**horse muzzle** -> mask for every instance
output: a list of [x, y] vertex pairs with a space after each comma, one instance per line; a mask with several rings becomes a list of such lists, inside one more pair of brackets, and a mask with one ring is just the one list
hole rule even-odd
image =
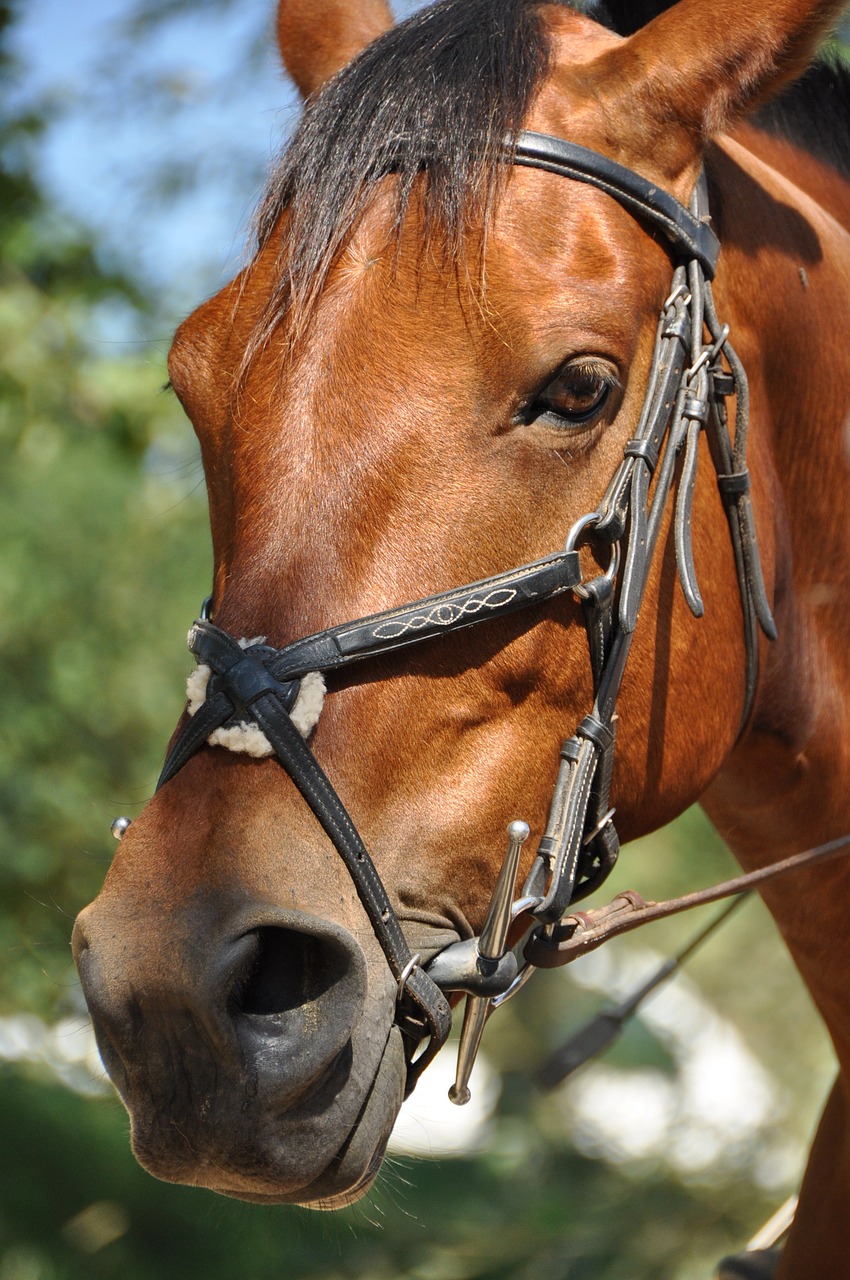
[[136, 1158], [155, 1176], [251, 1200], [336, 1206], [359, 1197], [372, 1183], [404, 1093], [406, 1066], [402, 1037], [393, 1024], [395, 990], [379, 965], [373, 976], [358, 940], [343, 927], [296, 910], [269, 908], [232, 911], [224, 920], [222, 905], [211, 898], [193, 912], [193, 931], [153, 912], [125, 919], [99, 900], [81, 914], [74, 931], [74, 953], [104, 1064], [129, 1112]]

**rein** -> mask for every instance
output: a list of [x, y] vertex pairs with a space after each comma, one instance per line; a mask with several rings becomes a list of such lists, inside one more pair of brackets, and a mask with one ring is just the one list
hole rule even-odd
[[646, 901], [632, 889], [619, 894], [607, 905], [584, 912], [571, 913], [546, 933], [533, 933], [522, 954], [526, 963], [537, 968], [561, 967], [595, 950], [611, 938], [656, 921], [727, 898], [741, 895], [766, 881], [850, 854], [850, 833], [823, 844], [787, 857], [777, 862], [706, 888], [661, 902]]
[[[408, 1092], [446, 1039], [452, 1022], [446, 991], [468, 992], [454, 1100], [462, 1102], [487, 1015], [521, 987], [534, 968], [563, 963], [608, 937], [686, 905], [646, 904], [634, 894], [621, 895], [610, 907], [564, 918], [570, 904], [594, 891], [611, 872], [620, 850], [609, 795], [614, 759], [617, 698], [668, 500], [679, 472], [672, 519], [679, 581], [694, 616], [703, 615], [691, 544], [691, 517], [700, 435], [705, 430], [730, 531], [742, 608], [746, 654], [743, 729], [751, 712], [758, 674], [758, 630], [775, 639], [776, 631], [764, 589], [749, 491], [746, 455], [748, 408], [747, 377], [715, 312], [710, 285], [720, 244], [708, 224], [706, 185], [701, 175], [689, 208], [635, 173], [588, 149], [548, 136], [525, 131], [505, 151], [506, 161], [597, 186], [669, 239], [676, 262], [671, 290], [660, 314], [648, 387], [638, 425], [597, 509], [574, 522], [563, 550], [506, 572], [297, 640], [280, 650], [256, 641], [242, 645], [203, 615], [189, 631], [189, 649], [212, 672], [203, 704], [181, 724], [157, 785], [164, 786], [220, 726], [236, 722], [258, 725], [345, 863], [399, 988], [397, 1023], [409, 1042]], [[388, 894], [356, 828], [327, 776], [289, 717], [303, 675], [326, 672], [545, 602], [571, 591], [582, 601], [595, 691], [594, 707], [564, 744], [548, 820], [520, 898], [514, 901], [516, 875], [526, 824], [511, 823], [508, 852], [482, 935], [444, 948], [424, 969], [410, 950]], [[590, 537], [609, 548], [608, 569], [583, 581], [578, 548]], [[522, 917], [533, 924], [520, 971], [514, 953], [506, 950], [509, 925]], [[724, 400], [736, 396], [734, 429], [730, 436]], [[688, 894], [687, 907], [714, 898]], [[755, 882], [762, 872], [729, 883]], [[771, 874], [792, 868], [778, 863]]]

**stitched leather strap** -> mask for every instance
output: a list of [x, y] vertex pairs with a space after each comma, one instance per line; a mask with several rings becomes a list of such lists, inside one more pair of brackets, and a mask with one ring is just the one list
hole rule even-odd
[[[715, 316], [710, 285], [720, 244], [708, 226], [702, 180], [689, 211], [666, 192], [605, 157], [563, 140], [525, 131], [508, 151], [512, 161], [592, 184], [663, 231], [685, 263], [675, 268], [673, 289], [660, 318], [650, 379], [639, 423], [598, 509], [576, 525], [612, 546], [611, 574], [619, 584], [615, 613], [612, 589], [589, 584], [584, 600], [596, 693], [593, 710], [564, 746], [547, 828], [523, 891], [539, 899], [533, 909], [539, 930], [526, 949], [532, 964], [544, 963], [539, 925], [550, 925], [565, 948], [571, 942], [558, 922], [572, 901], [597, 886], [613, 866], [619, 845], [608, 805], [613, 758], [616, 702], [652, 560], [683, 445], [685, 454], [674, 518], [679, 576], [691, 609], [701, 611], [691, 545], [690, 524], [700, 431], [707, 425], [730, 527], [744, 615], [747, 658], [745, 721], [752, 703], [757, 669], [757, 627], [776, 635], [763, 584], [746, 477], [747, 389], [745, 374]], [[448, 1034], [450, 1015], [445, 997], [414, 961], [380, 878], [341, 800], [288, 716], [300, 677], [312, 670], [327, 671], [548, 600], [580, 584], [579, 554], [574, 547], [499, 575], [309, 636], [278, 650], [256, 644], [244, 649], [207, 619], [197, 622], [192, 633], [192, 651], [214, 671], [203, 707], [181, 727], [163, 770], [160, 786], [173, 776], [217, 727], [236, 715], [256, 722], [346, 864], [391, 969], [404, 991], [398, 1023], [416, 1041], [428, 1034], [430, 1044], [409, 1069], [410, 1086]], [[730, 446], [722, 397], [735, 391], [737, 402], [734, 442]], [[628, 537], [624, 569], [617, 575], [619, 541]], [[706, 325], [714, 345], [702, 346]], [[729, 374], [720, 365], [721, 351], [728, 357]]]
[[429, 1037], [428, 1046], [412, 1064], [408, 1076], [408, 1091], [447, 1038], [451, 1025], [451, 1010], [445, 996], [418, 964], [412, 964], [413, 957], [381, 879], [363, 842], [342, 802], [277, 696], [272, 692], [259, 697], [252, 707], [253, 716], [273, 747], [277, 758], [304, 798], [341, 857], [350, 875], [395, 979], [402, 982], [408, 1008], [401, 1010], [397, 1022], [417, 1044], [426, 1033]]
[[329, 671], [367, 657], [385, 653], [443, 635], [541, 603], [564, 593], [580, 583], [581, 573], [578, 553], [572, 550], [555, 553], [515, 569], [399, 607], [334, 627], [296, 641], [277, 652], [269, 668], [279, 680], [293, 679], [313, 670]]

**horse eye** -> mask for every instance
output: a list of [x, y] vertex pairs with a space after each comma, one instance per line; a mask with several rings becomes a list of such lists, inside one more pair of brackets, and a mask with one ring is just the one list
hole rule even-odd
[[546, 386], [531, 406], [530, 420], [541, 419], [554, 425], [581, 426], [596, 418], [618, 381], [609, 369], [585, 362], [577, 362], [566, 367]]

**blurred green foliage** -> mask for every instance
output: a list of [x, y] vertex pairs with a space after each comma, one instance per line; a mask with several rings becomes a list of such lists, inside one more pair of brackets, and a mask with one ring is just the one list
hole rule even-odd
[[367, 1203], [332, 1215], [227, 1202], [205, 1192], [155, 1183], [134, 1164], [128, 1150], [125, 1120], [116, 1101], [91, 1102], [7, 1070], [0, 1072], [0, 1164], [6, 1171], [0, 1215], [0, 1277], [12, 1280], [184, 1280], [187, 1276], [346, 1280], [588, 1280], [696, 1280], [748, 1232], [753, 1212], [767, 1215], [772, 1203], [741, 1182], [717, 1188], [691, 1187], [651, 1169], [638, 1179], [581, 1156], [525, 1123], [519, 1136], [515, 1120], [504, 1118], [489, 1154], [448, 1161], [390, 1162]]
[[[136, 813], [149, 794], [167, 737], [182, 704], [182, 678], [189, 664], [181, 636], [208, 588], [210, 564], [202, 477], [190, 431], [164, 384], [167, 338], [150, 337], [154, 305], [138, 283], [101, 267], [95, 245], [45, 200], [31, 174], [45, 113], [11, 106], [16, 70], [3, 50], [14, 9], [0, 4], [0, 704], [0, 1015], [29, 1010], [49, 1019], [80, 1006], [67, 948], [73, 915], [98, 892], [112, 850], [107, 821], [118, 812]], [[113, 1098], [81, 1099], [35, 1068], [0, 1067], [0, 1280], [181, 1280], [186, 1276], [390, 1280], [695, 1280], [769, 1214], [782, 1192], [752, 1186], [749, 1168], [677, 1176], [658, 1158], [620, 1167], [577, 1154], [553, 1101], [539, 1098], [529, 1081], [536, 1065], [596, 1007], [599, 999], [561, 977], [541, 977], [494, 1022], [486, 1044], [504, 1083], [491, 1147], [483, 1154], [451, 1160], [391, 1162], [366, 1203], [333, 1216], [244, 1205], [152, 1181], [131, 1160], [123, 1111]], [[782, 1123], [798, 1144], [813, 1120], [829, 1069], [825, 1039], [763, 909], [752, 903], [690, 970], [700, 989], [723, 1010], [789, 1101]], [[732, 861], [700, 815], [692, 812], [666, 833], [626, 850], [610, 892], [632, 885], [661, 898], [729, 874]], [[677, 1069], [668, 1047], [642, 1023], [617, 1045], [609, 1060], [615, 1068], [651, 1067], [671, 1077]], [[672, 951], [697, 925], [675, 920], [653, 933], [650, 944]], [[151, 25], [186, 0], [158, 0], [141, 8]], [[787, 1024], [795, 1025], [793, 1052], [787, 1052]], [[146, 340], [115, 343], [114, 332]]]
[[[35, 115], [17, 116], [0, 106], [0, 546], [0, 671], [3, 717], [0, 733], [0, 924], [0, 1011], [23, 1007], [50, 1013], [67, 984], [69, 923], [78, 906], [97, 891], [110, 849], [103, 807], [134, 807], [148, 794], [166, 725], [180, 707], [179, 671], [188, 665], [179, 640], [209, 582], [208, 534], [200, 468], [178, 408], [163, 391], [165, 343], [152, 342], [140, 357], [107, 340], [111, 318], [141, 330], [143, 298], [129, 280], [102, 272], [87, 239], [47, 206], [31, 176], [30, 156], [44, 122]], [[2, 82], [9, 91], [15, 72], [6, 57]], [[0, 10], [0, 41], [11, 16]]]

